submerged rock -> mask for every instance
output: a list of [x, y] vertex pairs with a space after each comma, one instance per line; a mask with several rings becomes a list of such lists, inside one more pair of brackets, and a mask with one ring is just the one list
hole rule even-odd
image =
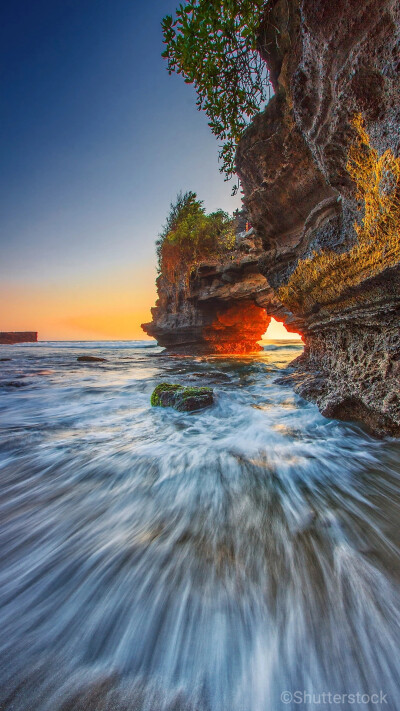
[[214, 383], [223, 382], [230, 382], [231, 378], [226, 374], [222, 372], [216, 371], [205, 371], [203, 372], [194, 372], [189, 375], [187, 379], [194, 380], [207, 380]]
[[185, 387], [178, 384], [160, 383], [153, 392], [151, 398], [151, 406], [173, 407], [177, 410], [183, 412], [188, 412], [198, 410], [212, 405], [214, 401], [213, 389], [208, 387]]
[[77, 357], [77, 361], [80, 362], [107, 362], [107, 359], [100, 357], [92, 356], [88, 355], [85, 355]]
[[9, 381], [2, 384], [6, 387], [15, 388], [19, 388], [24, 387], [31, 384], [30, 383], [29, 381], [23, 381], [17, 380], [19, 381]]

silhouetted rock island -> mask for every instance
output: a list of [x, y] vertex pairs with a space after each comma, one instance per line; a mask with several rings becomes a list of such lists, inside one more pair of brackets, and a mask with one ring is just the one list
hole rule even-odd
[[9, 345], [28, 342], [37, 342], [38, 338], [38, 332], [0, 332], [0, 344], [5, 344]]

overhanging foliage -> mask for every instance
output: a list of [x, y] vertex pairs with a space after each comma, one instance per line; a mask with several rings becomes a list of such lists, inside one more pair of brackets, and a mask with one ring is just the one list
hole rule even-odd
[[222, 142], [220, 149], [221, 170], [228, 180], [234, 173], [236, 146], [248, 122], [259, 110], [268, 97], [269, 82], [265, 64], [256, 49], [256, 38], [266, 0], [188, 0], [185, 4], [180, 3], [173, 18], [170, 14], [163, 19], [162, 26], [166, 48], [162, 55], [167, 59], [169, 73], [175, 72], [183, 76], [186, 83], [194, 84], [197, 94], [197, 106], [206, 112], [211, 130]]

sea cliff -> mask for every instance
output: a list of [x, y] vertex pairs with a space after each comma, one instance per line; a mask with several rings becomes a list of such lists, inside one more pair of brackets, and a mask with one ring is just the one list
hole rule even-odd
[[246, 352], [254, 350], [272, 315], [284, 322], [288, 329], [301, 333], [305, 342], [304, 354], [295, 362], [291, 382], [301, 395], [316, 402], [325, 416], [361, 421], [376, 433], [400, 435], [399, 240], [399, 139], [400, 6], [392, 0], [360, 3], [355, 0], [327, 3], [323, 0], [270, 0], [259, 33], [259, 49], [270, 73], [275, 95], [247, 128], [238, 146], [236, 162], [243, 189], [246, 218], [254, 229], [239, 239], [235, 251], [224, 259], [198, 264], [187, 278], [170, 283], [162, 273], [158, 280], [159, 297], [151, 323], [143, 327], [171, 352]]
[[242, 239], [236, 249], [227, 254], [225, 259], [210, 259], [199, 264], [187, 275], [185, 270], [177, 281], [172, 281], [162, 272], [157, 280], [159, 300], [152, 310], [152, 323], [143, 324], [143, 329], [170, 352], [196, 354], [215, 352], [243, 353], [261, 350], [257, 343], [269, 325], [270, 319], [264, 306], [273, 297], [273, 293], [265, 277], [259, 272], [258, 261], [263, 251], [260, 239], [251, 234]]
[[[384, 184], [386, 164], [383, 168], [381, 184], [377, 185], [376, 212], [383, 207], [379, 197], [392, 192], [394, 222], [390, 246], [387, 232], [381, 238], [378, 222], [370, 241], [378, 245], [367, 265], [358, 257], [356, 224], [361, 223], [369, 204], [360, 204], [360, 190], [349, 169], [349, 156], [359, 141], [360, 159], [370, 159], [369, 171], [376, 174], [379, 161], [384, 156], [393, 163], [399, 155], [400, 135], [399, 73], [400, 69], [400, 5], [392, 0], [360, 3], [355, 1], [327, 3], [323, 0], [278, 0], [269, 4], [259, 36], [260, 50], [270, 70], [276, 95], [245, 132], [237, 151], [237, 168], [242, 181], [246, 206], [264, 250], [259, 262], [260, 271], [283, 300], [291, 294], [286, 303], [303, 322], [305, 352], [296, 364], [295, 388], [303, 395], [317, 402], [322, 412], [328, 416], [362, 421], [376, 432], [400, 434], [400, 410], [399, 387], [400, 376], [399, 215], [399, 182], [391, 187]], [[316, 269], [307, 286], [307, 299], [300, 298], [286, 287], [296, 283], [298, 292], [308, 275], [303, 262], [316, 254], [330, 254], [331, 270]], [[355, 133], [354, 119], [362, 116], [363, 142]], [[339, 260], [333, 256], [346, 253], [350, 255]]]

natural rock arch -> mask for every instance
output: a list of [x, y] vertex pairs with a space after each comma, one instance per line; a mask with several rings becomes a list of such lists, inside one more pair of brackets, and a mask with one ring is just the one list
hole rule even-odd
[[243, 242], [235, 255], [230, 255], [227, 261], [212, 260], [199, 264], [188, 280], [183, 278], [177, 283], [171, 283], [162, 273], [157, 280], [159, 298], [152, 312], [152, 323], [143, 324], [143, 329], [170, 352], [195, 354], [204, 353], [224, 353], [241, 354], [262, 350], [258, 343], [266, 331], [272, 316], [284, 323], [288, 331], [301, 332], [301, 324], [277, 299], [266, 278], [259, 272], [259, 259], [262, 249], [260, 240], [254, 236], [246, 240], [245, 252]]

